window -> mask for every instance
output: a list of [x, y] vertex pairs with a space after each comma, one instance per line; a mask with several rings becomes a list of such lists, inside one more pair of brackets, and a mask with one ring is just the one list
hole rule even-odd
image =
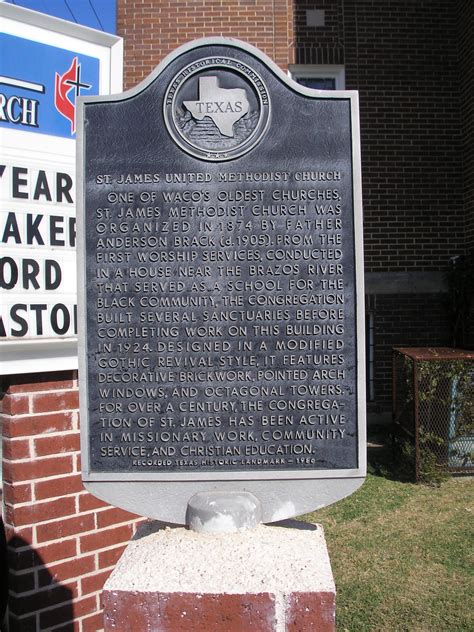
[[375, 400], [375, 377], [374, 373], [375, 339], [374, 332], [375, 334], [375, 325], [374, 312], [370, 311], [366, 313], [366, 369], [367, 401], [371, 402]]
[[345, 77], [344, 66], [336, 65], [294, 65], [289, 67], [289, 75], [299, 84], [312, 89], [329, 90], [341, 90], [345, 89]]

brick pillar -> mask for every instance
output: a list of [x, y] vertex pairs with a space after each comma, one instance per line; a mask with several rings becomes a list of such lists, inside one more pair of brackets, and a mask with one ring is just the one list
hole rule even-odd
[[230, 533], [198, 533], [180, 528], [164, 528], [158, 523], [151, 522], [141, 527], [134, 540], [129, 544], [104, 588], [104, 632], [140, 632], [148, 629], [167, 632], [335, 632], [335, 588], [326, 544], [322, 527], [294, 521], [287, 521], [279, 526], [258, 526], [252, 529]]
[[94, 631], [103, 628], [100, 598], [102, 587], [141, 519], [134, 515], [101, 502], [85, 491], [82, 485], [80, 471], [78, 389], [77, 372], [66, 372], [7, 377], [4, 384], [2, 421], [3, 425], [3, 490], [4, 518], [9, 548], [10, 586], [9, 619], [11, 631], [65, 630]]

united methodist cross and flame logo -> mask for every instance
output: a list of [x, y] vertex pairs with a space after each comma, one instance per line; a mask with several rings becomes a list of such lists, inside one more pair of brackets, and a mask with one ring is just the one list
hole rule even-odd
[[[69, 69], [61, 75], [55, 72], [55, 84], [54, 103], [56, 108], [60, 114], [70, 121], [71, 127], [71, 135], [75, 133], [76, 127], [76, 119], [75, 115], [76, 109], [76, 99], [80, 94], [81, 89], [89, 90], [93, 85], [81, 82], [81, 65], [78, 61], [78, 57], [74, 57]], [[73, 95], [73, 101], [68, 97]]]

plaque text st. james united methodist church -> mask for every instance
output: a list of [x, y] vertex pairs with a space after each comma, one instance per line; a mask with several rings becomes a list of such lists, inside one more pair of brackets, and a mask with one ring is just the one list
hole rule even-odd
[[360, 474], [363, 468], [360, 429], [362, 369], [363, 297], [355, 277], [361, 273], [359, 187], [353, 139], [355, 101], [352, 93], [318, 93], [296, 86], [255, 55], [237, 46], [218, 44], [193, 48], [171, 59], [147, 85], [122, 98], [85, 102], [83, 257], [84, 307], [82, 323], [85, 336], [83, 368], [86, 384], [88, 477], [94, 481], [111, 475], [148, 480], [177, 476], [252, 479], [256, 472], [268, 478]]

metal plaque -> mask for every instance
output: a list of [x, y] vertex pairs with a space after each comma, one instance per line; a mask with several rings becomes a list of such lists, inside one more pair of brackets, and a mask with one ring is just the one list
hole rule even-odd
[[365, 420], [361, 205], [357, 93], [313, 91], [291, 81], [257, 49], [243, 43], [220, 38], [201, 40], [176, 50], [141, 86], [118, 96], [83, 98], [80, 111], [79, 174], [83, 173], [79, 237], [79, 274], [81, 346], [80, 366], [83, 479], [94, 494], [121, 506], [163, 520], [183, 523], [187, 501], [196, 491], [249, 490], [263, 501], [265, 521], [283, 518], [336, 500], [359, 487], [365, 475]]

